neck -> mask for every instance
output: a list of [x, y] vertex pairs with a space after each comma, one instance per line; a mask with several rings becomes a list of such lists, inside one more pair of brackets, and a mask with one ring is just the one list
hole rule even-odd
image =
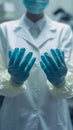
[[26, 15], [29, 19], [35, 23], [36, 22], [42, 18], [44, 17], [44, 13], [38, 14], [31, 14], [31, 13], [27, 11], [26, 14]]

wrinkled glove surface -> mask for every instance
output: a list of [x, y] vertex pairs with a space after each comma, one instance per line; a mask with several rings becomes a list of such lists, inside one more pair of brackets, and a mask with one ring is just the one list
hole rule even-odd
[[36, 58], [31, 56], [33, 56], [33, 54], [34, 53], [30, 52], [26, 55], [25, 54], [26, 49], [24, 48], [18, 49], [20, 48], [15, 48], [12, 53], [12, 51], [9, 51], [9, 58], [10, 58], [8, 66], [8, 71], [11, 76], [12, 81], [13, 81], [18, 84], [22, 84], [26, 79], [27, 81], [28, 76], [29, 78], [29, 73], [31, 69], [32, 68], [34, 63], [35, 63]]
[[51, 48], [50, 53], [49, 55], [47, 52], [42, 55], [41, 58], [40, 64], [47, 77], [47, 78], [53, 85], [57, 86], [58, 85], [65, 80], [65, 77], [67, 73], [67, 68], [64, 57], [64, 52], [59, 50], [59, 49], [54, 50], [52, 49]]

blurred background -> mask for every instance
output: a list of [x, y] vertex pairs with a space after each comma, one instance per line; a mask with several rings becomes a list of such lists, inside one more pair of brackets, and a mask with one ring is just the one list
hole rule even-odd
[[[64, 0], [50, 0], [50, 3], [46, 10], [46, 12], [49, 16], [55, 20], [62, 22], [64, 22], [70, 25], [72, 28], [73, 30], [73, 0], [68, 0], [70, 1]], [[19, 18], [25, 11], [25, 9], [22, 3], [22, 0], [0, 0], [0, 23], [6, 21]]]
[[[73, 0], [50, 0], [50, 3], [45, 12], [53, 19], [57, 21], [65, 23], [70, 25], [73, 31]], [[22, 0], [0, 0], [0, 23], [7, 21], [13, 20], [17, 19], [22, 16], [23, 13], [25, 13], [25, 9], [22, 3]], [[73, 99], [69, 99], [68, 102], [70, 113], [71, 119], [73, 124]]]

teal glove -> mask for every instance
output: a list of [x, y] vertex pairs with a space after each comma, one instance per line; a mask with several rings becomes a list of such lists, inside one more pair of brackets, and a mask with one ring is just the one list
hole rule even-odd
[[25, 53], [26, 49], [24, 48], [20, 48], [22, 49], [15, 48], [13, 52], [9, 51], [9, 56], [10, 60], [8, 66], [8, 71], [11, 76], [11, 80], [15, 82], [17, 84], [21, 84], [29, 77], [29, 73], [32, 67], [35, 62], [36, 58], [32, 58], [33, 53], [31, 52], [29, 52], [25, 57]]
[[66, 79], [65, 78], [65, 77], [67, 73], [67, 68], [64, 58], [64, 52], [63, 52], [58, 49], [55, 50], [51, 49], [50, 52], [51, 52], [51, 56], [47, 53], [43, 53], [45, 54], [41, 56], [42, 61], [40, 61], [40, 64], [47, 77], [47, 78], [53, 85], [57, 86]]

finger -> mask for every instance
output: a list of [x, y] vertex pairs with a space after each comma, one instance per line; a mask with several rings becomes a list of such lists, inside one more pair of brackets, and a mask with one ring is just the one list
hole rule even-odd
[[58, 67], [61, 67], [61, 63], [59, 55], [58, 57], [55, 50], [51, 49], [50, 51], [55, 62]]
[[60, 49], [56, 49], [56, 52], [59, 58], [60, 58], [61, 64], [65, 65], [64, 54], [64, 52], [59, 50]]
[[43, 70], [48, 77], [48, 75], [49, 71], [47, 69], [45, 65], [42, 61], [40, 61], [40, 65]]
[[23, 61], [19, 66], [21, 69], [21, 70], [25, 68], [28, 64], [31, 59], [31, 58], [33, 54], [32, 52], [29, 52], [26, 56]]
[[62, 57], [65, 58], [64, 51], [62, 51]]
[[19, 51], [19, 48], [15, 48], [12, 54], [11, 58], [9, 62], [9, 65], [12, 65], [14, 63], [16, 56]]
[[34, 64], [36, 60], [36, 58], [33, 58], [30, 62], [26, 67], [25, 69], [24, 67], [24, 72], [26, 73], [30, 73], [29, 72]]
[[25, 50], [25, 48], [21, 48], [18, 54], [17, 55], [16, 59], [14, 63], [15, 66], [19, 66], [19, 65], [21, 62], [24, 56], [26, 48]]
[[56, 49], [56, 53], [59, 57], [60, 56], [64, 58], [64, 51], [62, 51], [58, 49]]
[[[53, 68], [49, 61], [47, 60], [46, 56], [43, 56], [42, 54], [41, 58], [44, 63], [46, 67], [49, 71], [53, 71]], [[45, 55], [45, 54], [44, 53], [44, 55]]]
[[57, 66], [53, 59], [50, 57], [48, 53], [44, 53], [44, 54], [47, 59], [49, 63], [55, 71], [56, 69], [57, 71]]

